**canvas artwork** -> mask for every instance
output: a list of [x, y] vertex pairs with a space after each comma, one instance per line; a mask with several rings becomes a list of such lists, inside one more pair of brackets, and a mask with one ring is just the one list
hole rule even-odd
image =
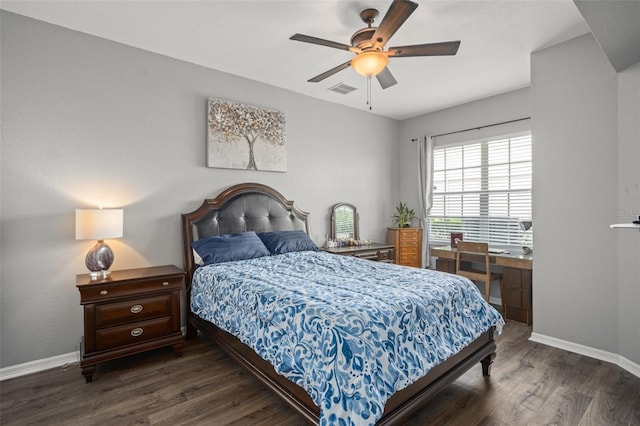
[[208, 167], [285, 172], [287, 167], [286, 134], [286, 116], [282, 112], [220, 99], [209, 98], [208, 107], [208, 122], [207, 143]]

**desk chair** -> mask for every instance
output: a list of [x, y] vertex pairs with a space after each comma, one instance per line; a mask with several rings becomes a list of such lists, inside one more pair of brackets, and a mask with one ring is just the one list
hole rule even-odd
[[[500, 284], [501, 300], [503, 291], [502, 273], [492, 273], [490, 269], [490, 260], [488, 244], [484, 243], [459, 241], [457, 244], [456, 257], [456, 274], [463, 276], [473, 281], [481, 281], [485, 283], [485, 299], [489, 303], [490, 285], [493, 280], [499, 280]], [[465, 261], [470, 262], [485, 263], [485, 270], [480, 270], [469, 268], [463, 268]], [[504, 301], [502, 308], [504, 314]]]

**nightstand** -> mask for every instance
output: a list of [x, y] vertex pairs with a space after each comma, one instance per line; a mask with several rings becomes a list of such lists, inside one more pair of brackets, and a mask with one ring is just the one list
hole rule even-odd
[[323, 251], [340, 255], [352, 256], [375, 261], [389, 263], [394, 263], [395, 256], [394, 255], [394, 245], [371, 243], [372, 244], [361, 246], [355, 246], [335, 247], [328, 248], [326, 247], [320, 249]]
[[183, 287], [184, 271], [172, 265], [115, 271], [104, 279], [91, 280], [89, 274], [76, 275], [76, 285], [80, 292], [80, 301], [84, 311], [84, 337], [81, 349], [81, 369], [87, 383], [91, 382], [98, 363], [165, 346], [172, 346], [176, 356], [180, 356], [184, 345], [184, 338], [181, 332], [180, 300]]

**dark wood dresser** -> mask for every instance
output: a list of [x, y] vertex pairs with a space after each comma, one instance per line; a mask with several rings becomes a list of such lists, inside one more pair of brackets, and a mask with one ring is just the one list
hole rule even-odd
[[387, 228], [387, 243], [395, 245], [395, 263], [401, 265], [416, 267], [422, 267], [422, 228]]
[[331, 253], [340, 255], [353, 256], [361, 258], [380, 262], [393, 263], [395, 258], [394, 252], [395, 246], [391, 244], [370, 243], [372, 244], [361, 246], [351, 246], [326, 248], [321, 248], [321, 250]]
[[76, 285], [80, 292], [80, 301], [84, 311], [84, 337], [81, 349], [81, 369], [87, 383], [92, 381], [97, 363], [165, 346], [171, 346], [178, 357], [184, 345], [184, 338], [181, 331], [180, 299], [183, 287], [184, 271], [172, 265], [163, 266], [115, 271], [104, 279], [91, 280], [89, 274], [76, 275]]

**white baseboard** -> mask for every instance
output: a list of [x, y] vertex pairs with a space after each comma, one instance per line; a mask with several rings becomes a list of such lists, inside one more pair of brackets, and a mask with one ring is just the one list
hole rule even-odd
[[[80, 358], [79, 351], [75, 351], [70, 353], [59, 355], [44, 359], [29, 362], [8, 367], [0, 368], [0, 381], [2, 381], [21, 376], [42, 371], [53, 368], [61, 367], [67, 364], [71, 364], [78, 363]], [[186, 327], [181, 327], [182, 334], [186, 336]]]
[[70, 364], [77, 363], [79, 358], [78, 351], [65, 354], [59, 355], [44, 359], [32, 361], [25, 363], [7, 367], [0, 368], [0, 381], [2, 381], [21, 376], [42, 371], [49, 369], [63, 366], [66, 364]]
[[[529, 340], [575, 353], [615, 364], [634, 375], [640, 378], [640, 365], [637, 364], [620, 355], [586, 346], [556, 338], [532, 332]], [[78, 352], [73, 352], [44, 359], [29, 362], [8, 367], [0, 368], [0, 381], [2, 381], [29, 374], [78, 362], [79, 357]], [[500, 305], [500, 299], [495, 299], [491, 298], [491, 303]]]
[[640, 366], [624, 357], [617, 354], [590, 347], [564, 340], [532, 332], [529, 340], [579, 354], [603, 361], [615, 364], [632, 374], [640, 378]]
[[619, 357], [619, 362], [616, 364], [618, 365], [622, 368], [634, 375], [640, 378], [640, 365], [637, 364], [631, 361], [624, 357], [620, 356]]

